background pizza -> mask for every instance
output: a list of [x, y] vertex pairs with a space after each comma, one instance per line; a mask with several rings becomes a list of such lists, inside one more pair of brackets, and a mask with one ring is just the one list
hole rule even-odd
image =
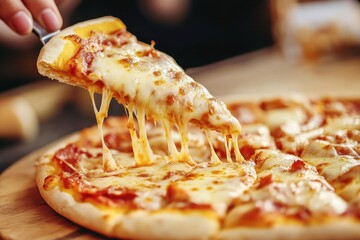
[[[204, 132], [194, 127], [190, 127], [189, 141], [190, 151], [197, 165], [191, 166], [183, 162], [171, 162], [167, 156], [166, 138], [161, 127], [152, 123], [146, 124], [150, 145], [159, 160], [155, 165], [135, 167], [130, 138], [126, 125], [126, 118], [109, 118], [104, 125], [104, 138], [115, 159], [123, 168], [111, 173], [101, 172], [101, 141], [96, 127], [89, 128], [57, 145], [43, 156], [38, 164], [37, 182], [42, 195], [55, 210], [77, 223], [109, 236], [132, 238], [151, 238], [162, 239], [175, 238], [264, 239], [292, 238], [301, 239], [356, 238], [360, 236], [358, 215], [360, 196], [359, 173], [360, 103], [358, 99], [323, 98], [319, 99], [298, 98], [275, 98], [257, 101], [238, 101], [230, 103], [228, 107], [241, 123], [244, 130], [239, 138], [239, 148], [246, 161], [242, 162], [229, 162], [226, 153], [224, 140], [220, 134], [212, 134], [214, 150], [222, 162], [216, 166], [211, 164], [211, 151]], [[175, 130], [173, 134], [179, 148], [180, 140]]]

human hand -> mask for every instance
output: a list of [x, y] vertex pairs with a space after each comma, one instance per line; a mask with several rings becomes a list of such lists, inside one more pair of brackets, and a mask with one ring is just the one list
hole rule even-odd
[[33, 18], [50, 32], [57, 30], [62, 27], [62, 18], [56, 5], [54, 0], [0, 0], [0, 19], [4, 21], [12, 30], [21, 35], [25, 35], [29, 34], [32, 30]]

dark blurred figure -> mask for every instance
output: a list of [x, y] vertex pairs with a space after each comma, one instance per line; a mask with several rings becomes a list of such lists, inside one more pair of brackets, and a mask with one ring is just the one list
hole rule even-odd
[[87, 19], [108, 15], [112, 15], [121, 18], [132, 33], [137, 36], [139, 40], [149, 43], [154, 39], [158, 49], [174, 57], [180, 66], [187, 68], [202, 65], [271, 45], [272, 43], [270, 21], [270, 14], [267, 1], [263, 0], [249, 0], [243, 1], [229, 0], [156, 0], [121, 1], [102, 0], [100, 5], [98, 1], [83, 1], [77, 9], [77, 13], [73, 19], [73, 23]]
[[[97, 0], [84, 0], [79, 3], [75, 10], [71, 8], [60, 12], [64, 15], [65, 26], [90, 19], [108, 15], [112, 15], [124, 21], [130, 32], [137, 36], [139, 40], [148, 43], [153, 39], [156, 43], [156, 48], [170, 55], [184, 68], [200, 66], [268, 46], [272, 44], [269, 7], [267, 0], [248, 0], [244, 1], [228, 0], [219, 1], [215, 0], [142, 0], [133, 1]], [[35, 64], [37, 55], [41, 47], [34, 36], [30, 36], [25, 42], [17, 39], [8, 41], [12, 44], [12, 48], [2, 46], [0, 50], [0, 70], [1, 78], [0, 91], [12, 88], [32, 81], [38, 77]]]

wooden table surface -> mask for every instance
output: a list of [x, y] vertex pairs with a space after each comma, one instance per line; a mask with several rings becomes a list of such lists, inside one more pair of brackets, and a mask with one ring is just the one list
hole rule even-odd
[[20, 160], [3, 172], [0, 178], [0, 239], [38, 239], [55, 240], [75, 239], [79, 240], [84, 239], [104, 239], [97, 234], [76, 225], [61, 216], [51, 209], [42, 198], [35, 183], [34, 172], [34, 164], [39, 155], [45, 150], [39, 150]]
[[[360, 95], [360, 57], [345, 58], [340, 60], [317, 64], [299, 64], [286, 62], [274, 49], [266, 49], [251, 54], [242, 56], [204, 67], [189, 70], [189, 74], [208, 88], [215, 96], [242, 95], [292, 94], [290, 92], [303, 92], [307, 94], [331, 93], [352, 94]], [[1, 174], [0, 179], [0, 238], [9, 239], [101, 239], [102, 237], [76, 225], [62, 217], [49, 208], [42, 199], [35, 184], [34, 175], [34, 163], [43, 150], [39, 150], [21, 159]]]
[[356, 55], [343, 57], [336, 59], [330, 59], [316, 63], [304, 63], [285, 61], [281, 54], [274, 48], [268, 48], [245, 55], [243, 55], [200, 68], [190, 69], [188, 72], [195, 80], [203, 84], [214, 95], [218, 97], [233, 95], [264, 95], [289, 94], [293, 92], [305, 93], [309, 95], [326, 94], [353, 94], [358, 95], [360, 91], [360, 53]]

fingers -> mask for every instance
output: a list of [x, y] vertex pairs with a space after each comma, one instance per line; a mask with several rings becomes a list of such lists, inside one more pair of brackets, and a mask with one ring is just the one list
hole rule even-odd
[[35, 19], [43, 26], [49, 31], [55, 31], [62, 27], [62, 19], [57, 7], [54, 1], [52, 0], [23, 0], [23, 1], [25, 5], [30, 11], [34, 19]]
[[23, 3], [19, 0], [0, 0], [0, 19], [4, 21], [8, 26], [16, 32], [22, 35], [24, 35], [30, 33], [32, 29], [32, 20], [30, 12], [27, 10]]
[[60, 14], [53, 0], [0, 0], [0, 19], [4, 21], [8, 26], [16, 32], [22, 35], [25, 35], [31, 32], [32, 28], [32, 17], [37, 21], [49, 31], [54, 31], [59, 29], [62, 25], [62, 19]]

